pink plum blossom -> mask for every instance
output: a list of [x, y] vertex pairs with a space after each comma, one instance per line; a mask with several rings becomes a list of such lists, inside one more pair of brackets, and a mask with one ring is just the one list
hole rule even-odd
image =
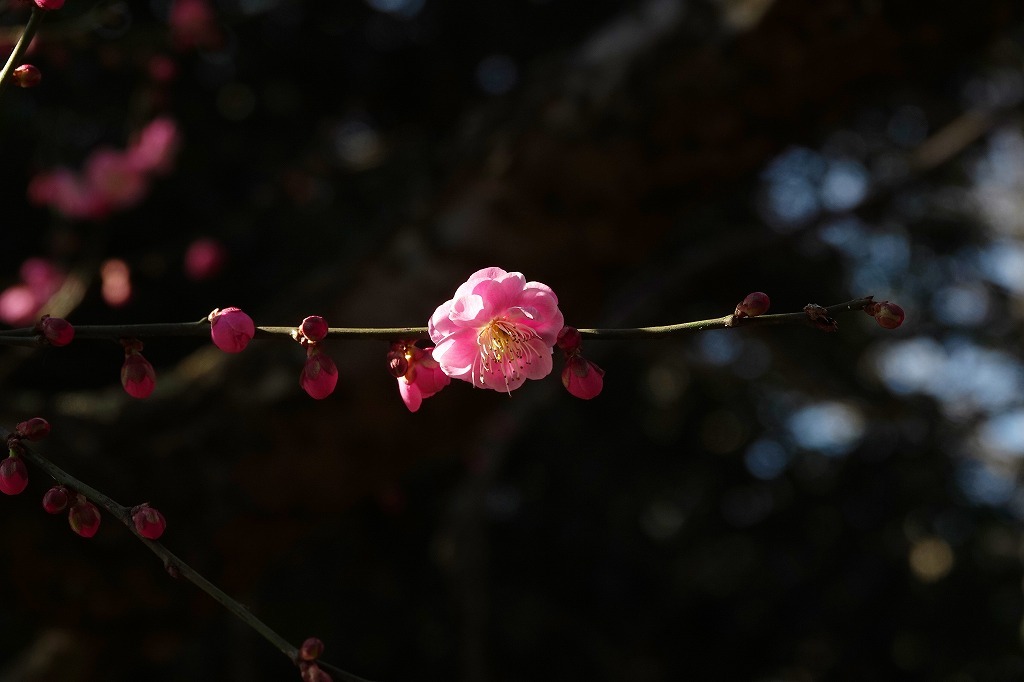
[[428, 332], [435, 345], [432, 355], [446, 375], [472, 383], [476, 387], [509, 392], [519, 387], [528, 379], [541, 379], [552, 371], [552, 350], [563, 321], [556, 295], [547, 285], [537, 282], [528, 282], [520, 272], [507, 272], [495, 266], [477, 271], [459, 287], [452, 298], [437, 308], [428, 323]]
[[400, 396], [410, 412], [416, 412], [420, 408], [423, 399], [431, 397], [450, 383], [450, 379], [441, 369], [438, 362], [431, 355], [432, 347], [420, 349], [410, 341], [392, 343], [392, 349], [389, 353], [389, 367], [397, 380]]
[[237, 353], [243, 351], [255, 334], [255, 326], [252, 318], [235, 306], [224, 309], [216, 309], [207, 316], [211, 326], [211, 337], [213, 342], [220, 350], [231, 353]]
[[319, 400], [328, 397], [335, 389], [338, 379], [338, 370], [332, 359], [314, 344], [307, 347], [307, 358], [300, 376], [300, 386], [312, 397]]

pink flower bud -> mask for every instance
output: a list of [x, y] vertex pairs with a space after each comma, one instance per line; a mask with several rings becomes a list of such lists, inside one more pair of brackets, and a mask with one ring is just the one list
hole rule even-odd
[[143, 537], [151, 540], [155, 540], [161, 537], [166, 527], [166, 521], [162, 513], [146, 504], [142, 504], [132, 510], [132, 519], [137, 532]]
[[17, 495], [24, 491], [28, 484], [28, 470], [23, 460], [12, 452], [9, 457], [0, 462], [0, 492], [9, 495]]
[[770, 299], [764, 292], [751, 292], [735, 307], [734, 316], [739, 317], [755, 317], [763, 314], [768, 311], [770, 304]]
[[315, 660], [321, 656], [324, 649], [324, 645], [322, 641], [315, 637], [310, 637], [303, 642], [299, 650], [299, 659], [306, 661], [311, 661]]
[[31, 88], [36, 86], [41, 82], [42, 76], [38, 68], [30, 64], [22, 64], [14, 69], [12, 74], [15, 84], [22, 88]]
[[64, 319], [45, 315], [39, 322], [38, 327], [44, 337], [49, 344], [56, 347], [64, 346], [68, 344], [73, 340], [75, 331], [73, 326]]
[[83, 537], [90, 538], [94, 536], [98, 530], [101, 520], [101, 516], [98, 508], [91, 502], [83, 496], [79, 495], [77, 501], [73, 504], [69, 510], [68, 518], [69, 524], [73, 531]]
[[604, 370], [578, 354], [574, 354], [568, 357], [561, 376], [563, 385], [573, 396], [587, 400], [594, 398], [602, 391]]
[[558, 333], [556, 341], [557, 346], [568, 354], [578, 352], [581, 347], [582, 341], [582, 337], [576, 328], [569, 326], [564, 326]]
[[320, 316], [309, 316], [304, 319], [299, 328], [299, 332], [309, 341], [315, 343], [324, 339], [328, 332], [328, 326], [324, 318]]
[[306, 361], [300, 376], [300, 385], [314, 399], [324, 399], [334, 391], [338, 380], [338, 370], [332, 359], [315, 346], [309, 346]]
[[126, 392], [134, 398], [143, 399], [149, 396], [155, 388], [156, 376], [152, 365], [143, 357], [139, 351], [131, 348], [126, 348], [126, 353], [124, 363], [121, 369], [121, 382]]
[[421, 348], [415, 345], [415, 341], [409, 340], [393, 343], [388, 358], [390, 371], [397, 379], [400, 396], [411, 413], [419, 410], [423, 399], [431, 397], [450, 383], [450, 377], [443, 372], [438, 363], [432, 356], [433, 347]]
[[69, 497], [67, 488], [63, 486], [54, 486], [47, 490], [42, 499], [42, 505], [45, 511], [50, 514], [56, 514], [61, 512], [66, 509], [69, 501]]
[[873, 315], [877, 323], [882, 327], [886, 329], [894, 329], [900, 327], [905, 318], [905, 313], [901, 306], [886, 301], [874, 305], [876, 309]]
[[223, 351], [231, 353], [238, 353], [245, 349], [255, 333], [255, 326], [252, 319], [245, 313], [236, 307], [230, 307], [225, 309], [216, 309], [208, 316], [211, 326], [211, 337], [214, 344]]
[[35, 0], [35, 4], [41, 9], [51, 11], [58, 10], [62, 8], [66, 0]]
[[22, 438], [32, 441], [39, 441], [46, 437], [50, 432], [50, 424], [44, 419], [37, 416], [16, 425], [15, 430], [16, 434]]

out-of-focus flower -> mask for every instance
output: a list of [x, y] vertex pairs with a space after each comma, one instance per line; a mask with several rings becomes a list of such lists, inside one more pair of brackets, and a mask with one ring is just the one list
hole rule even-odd
[[213, 9], [207, 0], [173, 0], [170, 10], [168, 19], [171, 31], [172, 41], [178, 49], [189, 49], [193, 48], [208, 49], [215, 48], [221, 41], [221, 34]]
[[231, 353], [237, 353], [244, 350], [255, 334], [255, 326], [251, 317], [235, 306], [224, 309], [216, 309], [207, 316], [211, 326], [211, 337], [214, 344], [221, 350]]
[[102, 220], [115, 211], [124, 210], [139, 204], [148, 192], [152, 175], [169, 171], [180, 143], [180, 136], [176, 125], [170, 118], [164, 117], [154, 120], [141, 130], [136, 140], [125, 150], [102, 148], [94, 151], [86, 160], [81, 173], [62, 167], [37, 173], [28, 184], [28, 200], [38, 205], [47, 205], [72, 219]]
[[411, 412], [415, 412], [420, 408], [423, 399], [431, 397], [450, 383], [450, 379], [441, 369], [438, 362], [431, 355], [432, 347], [422, 349], [416, 346], [413, 341], [400, 341], [392, 344], [388, 357], [389, 371], [396, 377], [401, 398]]
[[160, 117], [150, 122], [139, 132], [138, 136], [126, 151], [129, 162], [138, 171], [144, 173], [164, 174], [170, 171], [180, 145], [180, 134], [174, 120], [168, 117]]
[[106, 260], [100, 267], [101, 296], [108, 305], [115, 308], [125, 305], [130, 299], [132, 294], [131, 271], [127, 263], [121, 259], [114, 258]]
[[539, 379], [548, 375], [552, 368], [552, 349], [563, 324], [563, 317], [555, 294], [548, 286], [538, 282], [527, 282], [522, 274], [493, 267], [478, 271], [459, 287], [452, 298], [437, 308], [428, 323], [429, 336], [435, 344], [432, 355], [444, 373], [451, 377], [467, 381], [478, 387], [510, 392], [520, 386], [528, 379]]
[[222, 243], [212, 238], [204, 237], [195, 240], [187, 247], [184, 258], [184, 272], [187, 278], [197, 281], [213, 278], [221, 272], [227, 259], [227, 250]]
[[37, 319], [42, 308], [61, 287], [66, 277], [62, 271], [50, 262], [41, 258], [29, 258], [22, 265], [19, 272], [22, 283], [11, 286], [0, 293], [0, 321], [16, 326], [29, 325]]

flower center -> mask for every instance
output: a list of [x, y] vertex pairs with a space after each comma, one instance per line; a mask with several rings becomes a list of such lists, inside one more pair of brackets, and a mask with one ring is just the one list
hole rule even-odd
[[[478, 333], [478, 343], [481, 361], [480, 365], [482, 373], [491, 374], [498, 371], [502, 376], [507, 389], [510, 380], [517, 381], [522, 377], [522, 372], [538, 354], [528, 342], [539, 337], [536, 331], [528, 327], [523, 327], [505, 319], [495, 318]], [[479, 375], [478, 380], [481, 384], [485, 383], [484, 377]]]

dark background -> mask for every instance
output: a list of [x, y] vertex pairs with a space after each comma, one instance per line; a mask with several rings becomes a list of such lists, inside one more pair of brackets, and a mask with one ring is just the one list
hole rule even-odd
[[[723, 316], [749, 291], [767, 291], [778, 313], [870, 295], [902, 304], [908, 322], [888, 333], [862, 313], [842, 315], [837, 335], [796, 327], [711, 332], [674, 340], [586, 342], [585, 354], [607, 370], [603, 395], [587, 403], [569, 396], [554, 375], [507, 396], [453, 384], [410, 415], [400, 400], [380, 341], [332, 341], [326, 346], [341, 371], [337, 392], [317, 403], [298, 388], [303, 351], [292, 343], [261, 341], [232, 357], [197, 339], [152, 340], [143, 351], [158, 369], [158, 389], [147, 401], [129, 399], [118, 384], [119, 346], [82, 340], [62, 349], [0, 352], [2, 423], [43, 415], [54, 427], [41, 452], [126, 505], [149, 501], [169, 518], [164, 543], [294, 643], [317, 634], [331, 663], [372, 680], [1015, 680], [1023, 678], [1019, 461], [1024, 452], [1024, 218], [1024, 7], [1012, 0], [883, 3], [853, 0], [590, 1], [214, 1], [215, 21], [196, 45], [182, 44], [167, 2], [70, 2], [44, 22], [30, 60], [44, 72], [41, 86], [0, 95], [0, 286], [16, 285], [27, 257], [49, 258], [83, 286], [47, 309], [78, 324], [189, 321], [234, 304], [265, 325], [294, 325], [314, 313], [336, 326], [420, 326], [472, 271], [495, 264], [552, 286], [570, 325], [641, 326]], [[82, 540], [37, 502], [50, 483], [35, 469], [25, 494], [0, 500], [0, 680], [289, 680], [299, 675], [284, 657], [191, 584], [170, 579], [153, 556], [109, 516], [95, 539]], [[121, 148], [154, 116], [172, 116], [184, 139], [172, 173], [154, 180], [143, 203], [102, 220], [73, 220], [26, 200], [32, 176], [61, 165], [76, 169], [99, 146]], [[186, 247], [199, 237], [219, 240], [229, 257], [217, 277], [195, 281], [182, 270]], [[132, 299], [120, 308], [104, 303], [98, 272], [109, 257], [132, 268]], [[11, 36], [27, 17], [26, 5], [7, 1], [0, 16]], [[165, 82], [151, 77], [153, 57], [171, 59], [177, 74]]]

